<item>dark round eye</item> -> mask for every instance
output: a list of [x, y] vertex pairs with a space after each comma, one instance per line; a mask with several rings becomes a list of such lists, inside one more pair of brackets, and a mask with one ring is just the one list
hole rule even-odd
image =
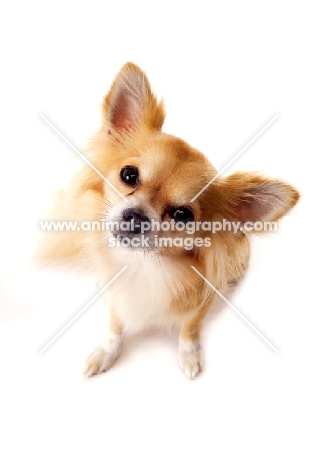
[[139, 178], [139, 173], [137, 168], [132, 166], [126, 166], [121, 170], [120, 174], [121, 180], [128, 185], [134, 186], [137, 185]]
[[194, 220], [194, 216], [192, 212], [189, 208], [181, 206], [177, 208], [173, 208], [168, 211], [169, 216], [177, 223], [177, 222], [181, 222], [185, 224]]

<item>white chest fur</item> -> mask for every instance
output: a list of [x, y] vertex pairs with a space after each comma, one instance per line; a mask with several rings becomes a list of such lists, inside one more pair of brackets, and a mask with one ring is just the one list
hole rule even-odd
[[[150, 255], [144, 257], [142, 252], [141, 256], [136, 254], [130, 261], [127, 269], [116, 281], [112, 286], [109, 294], [110, 298], [109, 301], [115, 313], [122, 324], [125, 332], [136, 332], [143, 329], [150, 328], [157, 328], [170, 327], [181, 322], [184, 318], [185, 313], [181, 314], [177, 304], [176, 308], [176, 298], [183, 283], [183, 270], [178, 261], [174, 262], [161, 258]], [[193, 311], [188, 310], [189, 315]]]

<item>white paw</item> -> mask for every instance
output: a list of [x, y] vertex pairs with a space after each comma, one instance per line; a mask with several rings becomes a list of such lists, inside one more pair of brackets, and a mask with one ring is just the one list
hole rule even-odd
[[186, 377], [190, 380], [194, 379], [197, 375], [201, 372], [203, 363], [202, 354], [199, 341], [189, 341], [179, 340], [179, 346], [178, 359], [180, 368]]
[[108, 338], [97, 348], [93, 351], [86, 361], [84, 373], [87, 377], [91, 377], [93, 375], [101, 373], [110, 369], [118, 357], [120, 353], [122, 344], [122, 338], [120, 335], [110, 334], [109, 338]]

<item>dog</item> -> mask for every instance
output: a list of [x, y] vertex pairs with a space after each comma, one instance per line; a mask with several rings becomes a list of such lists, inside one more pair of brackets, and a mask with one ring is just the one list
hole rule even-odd
[[[100, 284], [109, 286], [109, 324], [102, 342], [86, 360], [85, 375], [90, 376], [109, 370], [119, 356], [125, 335], [143, 330], [179, 327], [178, 359], [180, 368], [188, 379], [194, 379], [202, 369], [202, 354], [200, 334], [206, 316], [218, 296], [217, 292], [224, 294], [238, 284], [247, 270], [250, 253], [250, 239], [253, 235], [264, 234], [265, 230], [245, 229], [246, 225], [260, 226], [266, 223], [277, 223], [299, 200], [299, 192], [288, 183], [250, 172], [238, 172], [223, 178], [203, 154], [183, 140], [162, 131], [165, 116], [164, 103], [158, 100], [152, 91], [146, 74], [134, 63], [126, 63], [118, 73], [102, 105], [102, 126], [89, 143], [87, 150], [89, 162], [75, 177], [66, 191], [60, 195], [54, 215], [59, 220], [73, 220], [79, 223], [106, 223], [109, 228], [89, 230], [78, 229], [73, 232], [55, 232], [46, 238], [44, 255], [46, 259], [84, 264], [95, 273]], [[206, 226], [222, 226], [225, 220], [238, 229], [206, 229]]]

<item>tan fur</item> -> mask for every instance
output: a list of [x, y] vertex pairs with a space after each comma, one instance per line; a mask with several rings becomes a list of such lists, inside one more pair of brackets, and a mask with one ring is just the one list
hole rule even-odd
[[[216, 221], [224, 218], [234, 221], [276, 221], [286, 214], [296, 203], [299, 197], [298, 192], [289, 184], [252, 173], [237, 173], [227, 177], [219, 177], [191, 204], [190, 200], [218, 173], [204, 155], [179, 138], [163, 133], [161, 129], [165, 115], [163, 103], [158, 101], [152, 92], [147, 77], [136, 65], [128, 63], [120, 70], [103, 104], [103, 124], [87, 148], [92, 164], [129, 200], [129, 205], [142, 207], [149, 217], [164, 220], [168, 219], [168, 207], [188, 206], [192, 210], [196, 221]], [[110, 287], [111, 307], [114, 311], [110, 330], [116, 334], [131, 332], [150, 327], [181, 326], [181, 339], [185, 342], [198, 340], [205, 315], [212, 305], [215, 294], [190, 266], [195, 266], [216, 288], [223, 292], [240, 281], [248, 265], [250, 250], [250, 237], [254, 233], [221, 231], [215, 234], [200, 232], [195, 235], [212, 238], [210, 248], [195, 247], [190, 251], [177, 247], [165, 247], [158, 251], [146, 252], [135, 252], [124, 249], [108, 249], [108, 234], [104, 232], [80, 232], [51, 233], [47, 235], [46, 246], [42, 254], [43, 258], [82, 264], [95, 271], [99, 281], [106, 283], [127, 264], [127, 270]], [[102, 179], [92, 168], [86, 167], [76, 177], [62, 198], [54, 215], [57, 220], [99, 220], [123, 210], [128, 205]], [[120, 178], [120, 170], [127, 165], [138, 167], [140, 175], [140, 184], [135, 188], [125, 185]], [[201, 365], [195, 360], [195, 366], [183, 362], [182, 366], [192, 379]], [[165, 235], [185, 237], [185, 233], [161, 233]], [[103, 368], [96, 362], [96, 369]]]

